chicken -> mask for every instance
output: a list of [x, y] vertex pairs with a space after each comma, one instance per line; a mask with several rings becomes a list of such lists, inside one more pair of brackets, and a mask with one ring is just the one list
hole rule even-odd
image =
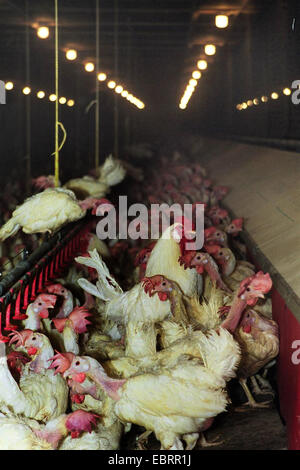
[[0, 365], [0, 379], [1, 383], [0, 398], [0, 411], [10, 410], [16, 415], [35, 419], [42, 422], [46, 422], [59, 416], [66, 411], [67, 407], [68, 393], [68, 388], [66, 382], [60, 376], [55, 376], [53, 370], [48, 370], [49, 364], [49, 359], [55, 354], [48, 339], [45, 335], [28, 330], [24, 330], [21, 332], [13, 332], [11, 340], [11, 344], [16, 343], [16, 347], [24, 350], [33, 359], [25, 365], [18, 385], [11, 374], [8, 367], [5, 351], [5, 345], [1, 342], [0, 349], [2, 359]]
[[122, 182], [126, 175], [126, 171], [121, 164], [110, 155], [106, 160], [104, 164], [100, 170], [100, 177], [96, 179], [90, 176], [85, 176], [81, 178], [74, 179], [67, 182], [64, 187], [74, 192], [78, 198], [84, 198], [89, 197], [102, 198], [109, 192], [109, 188]]
[[[158, 299], [147, 297], [142, 285], [138, 284], [129, 291], [124, 293], [121, 288], [111, 276], [105, 264], [94, 249], [90, 254], [91, 258], [76, 257], [77, 262], [96, 269], [98, 273], [98, 280], [95, 286], [85, 279], [81, 279], [77, 282], [83, 289], [105, 302], [104, 309], [102, 315], [110, 323], [103, 328], [104, 333], [108, 333], [114, 339], [121, 339], [117, 324], [126, 325], [126, 355], [133, 357], [150, 356], [156, 353], [156, 333], [155, 324], [167, 318], [170, 312], [168, 304], [161, 303]], [[179, 242], [183, 242], [182, 224], [177, 223], [167, 229], [155, 246], [148, 261], [146, 273], [147, 277], [157, 274], [170, 273], [170, 279], [178, 283], [182, 290], [196, 296], [198, 285], [198, 272], [186, 271], [177, 263], [181, 252], [179, 245], [174, 238]]]
[[[34, 179], [32, 179], [32, 183], [33, 187], [39, 190], [44, 190], [50, 188], [54, 188], [55, 186], [55, 177], [54, 175], [50, 175], [46, 176], [42, 175], [44, 176], [40, 176]], [[60, 187], [60, 183], [59, 181], [59, 185]]]
[[225, 283], [231, 290], [235, 290], [238, 286], [241, 281], [246, 278], [254, 274], [255, 270], [254, 266], [250, 263], [246, 261], [242, 260], [236, 260], [236, 259], [232, 251], [227, 247], [221, 247], [213, 245], [214, 246], [207, 246], [206, 248], [209, 253], [216, 259], [217, 263], [221, 266], [222, 274], [223, 279]]
[[[163, 449], [171, 449], [184, 450], [180, 438], [188, 441], [191, 448], [196, 444], [200, 430], [206, 426], [207, 420], [224, 411], [228, 402], [225, 387], [226, 382], [234, 376], [240, 357], [239, 347], [229, 332], [221, 328], [219, 334], [213, 331], [207, 336], [197, 331], [197, 343], [198, 357], [189, 358], [181, 356], [171, 368], [163, 368], [153, 373], [142, 374], [125, 380], [111, 379], [105, 372], [102, 366], [92, 358], [76, 356], [62, 359], [63, 364], [55, 363], [59, 370], [67, 379], [84, 384], [85, 380], [90, 380], [98, 387], [105, 391], [115, 402], [114, 412], [118, 418], [125, 422], [134, 423], [154, 432]], [[95, 388], [91, 388], [89, 394], [96, 394]]]
[[74, 301], [72, 292], [66, 288], [66, 287], [59, 283], [55, 283], [57, 284], [51, 284], [46, 287], [46, 291], [50, 294], [63, 297], [63, 302], [58, 313], [56, 314], [56, 318], [67, 318], [73, 310], [74, 305]]
[[46, 294], [41, 294], [36, 297], [34, 302], [28, 305], [26, 312], [27, 318], [23, 321], [23, 325], [24, 329], [35, 331], [43, 331], [42, 319], [47, 319], [49, 315], [48, 309], [53, 309], [58, 298], [54, 295]]
[[[185, 269], [195, 267], [198, 274], [202, 275], [205, 271], [207, 273], [211, 281], [211, 283], [215, 283], [217, 287], [227, 293], [231, 294], [231, 291], [224, 282], [219, 272], [218, 266], [211, 256], [208, 253], [191, 250], [192, 251], [187, 252], [184, 256], [179, 258], [180, 264], [184, 266]], [[210, 288], [208, 292], [207, 283], [205, 283], [204, 296], [206, 298], [211, 295]]]
[[84, 217], [88, 209], [96, 208], [102, 201], [91, 198], [78, 202], [73, 192], [65, 189], [57, 188], [50, 188], [29, 198], [13, 212], [12, 218], [0, 229], [0, 241], [3, 241], [17, 233], [22, 228], [23, 232], [27, 234], [40, 233], [52, 233], [59, 229], [65, 224], [76, 221]]
[[[91, 445], [90, 447], [84, 446], [85, 437], [85, 432], [91, 433], [94, 426], [96, 426], [96, 420], [100, 418], [98, 415], [79, 410], [67, 415], [63, 414], [57, 418], [50, 421], [45, 425], [40, 424], [36, 421], [13, 416], [6, 416], [0, 413], [0, 450], [58, 450], [68, 450], [69, 448], [73, 450], [99, 450]], [[68, 443], [71, 442], [65, 439], [71, 433], [71, 440], [75, 440], [73, 446]], [[92, 439], [90, 439], [90, 444], [92, 444]]]
[[248, 400], [246, 404], [253, 408], [267, 407], [269, 403], [257, 403], [253, 397], [247, 385], [247, 378], [253, 378], [260, 370], [274, 359], [278, 355], [279, 349], [279, 343], [278, 326], [275, 321], [265, 318], [254, 310], [250, 309], [245, 312], [238, 328], [235, 333], [235, 337], [239, 343], [242, 351], [242, 359], [238, 369], [238, 374], [239, 381], [244, 390]]
[[92, 323], [86, 319], [92, 315], [85, 307], [76, 307], [67, 318], [55, 318], [52, 320], [57, 330], [61, 335], [61, 339], [63, 343], [63, 347], [60, 343], [60, 350], [67, 352], [71, 352], [75, 354], [79, 354], [79, 347], [78, 340], [79, 334], [86, 333], [87, 331], [87, 326]]

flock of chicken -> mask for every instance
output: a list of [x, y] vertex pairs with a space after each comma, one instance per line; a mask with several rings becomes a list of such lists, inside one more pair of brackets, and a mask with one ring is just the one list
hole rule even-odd
[[[242, 219], [231, 219], [220, 203], [229, 190], [222, 186], [215, 186], [197, 162], [187, 164], [177, 151], [171, 159], [161, 158], [159, 171], [148, 169], [143, 180], [142, 171], [109, 157], [99, 171], [90, 176], [68, 182], [63, 188], [53, 188], [52, 177], [40, 177], [34, 182], [42, 191], [29, 198], [14, 211], [0, 230], [0, 241], [5, 241], [22, 229], [32, 244], [39, 243], [38, 234], [53, 233], [69, 222], [82, 219], [90, 208], [94, 214], [104, 216], [108, 207], [112, 206], [104, 197], [112, 186], [121, 182], [127, 174], [131, 181], [128, 193], [132, 200], [148, 204], [150, 217], [152, 203], [205, 204], [205, 241], [202, 250], [187, 250], [187, 244], [193, 237], [195, 220], [175, 219], [158, 240], [111, 240], [106, 244], [93, 233], [98, 217], [86, 239], [87, 250], [76, 259], [62, 278], [45, 287], [28, 307], [20, 329], [10, 334], [10, 343], [0, 343], [0, 449], [58, 450], [114, 450], [120, 448], [123, 435], [128, 432], [133, 424], [143, 427], [146, 431], [136, 439], [138, 447], [143, 448], [152, 431], [164, 450], [193, 450], [201, 434], [201, 445], [208, 445], [203, 434], [212, 424], [216, 416], [225, 411], [230, 401], [225, 384], [236, 376], [244, 390], [250, 407], [265, 407], [268, 403], [256, 403], [247, 383], [249, 377], [254, 391], [262, 394], [270, 389], [265, 372], [279, 352], [278, 326], [272, 318], [271, 301], [263, 297], [273, 288], [269, 274], [256, 270], [251, 263], [237, 258], [234, 248], [244, 251], [239, 235], [244, 223]], [[4, 242], [2, 249], [8, 253], [21, 244], [19, 238]]]

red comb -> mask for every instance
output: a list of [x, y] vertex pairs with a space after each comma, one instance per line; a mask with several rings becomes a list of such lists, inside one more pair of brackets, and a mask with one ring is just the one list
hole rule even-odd
[[49, 369], [55, 369], [55, 375], [59, 373], [63, 374], [65, 372], [69, 369], [73, 360], [75, 356], [73, 353], [61, 353], [57, 351], [54, 352], [58, 353], [48, 361], [53, 361], [51, 365], [50, 364]]
[[68, 318], [72, 323], [75, 332], [79, 334], [87, 332], [87, 325], [90, 325], [91, 323], [87, 318], [93, 315], [84, 307], [76, 307], [71, 313]]
[[16, 347], [24, 346], [26, 340], [30, 338], [34, 332], [32, 330], [24, 329], [26, 330], [19, 331], [15, 331], [9, 335], [11, 338], [9, 344], [10, 345], [12, 345], [14, 343], [16, 343]]
[[219, 245], [205, 245], [205, 247], [206, 251], [210, 254], [215, 255], [218, 253], [221, 248]]
[[66, 421], [66, 426], [69, 431], [73, 433], [74, 432], [78, 436], [77, 432], [87, 432], [92, 433], [93, 427], [97, 427], [97, 420], [101, 418], [99, 415], [82, 410], [77, 410], [69, 415]]

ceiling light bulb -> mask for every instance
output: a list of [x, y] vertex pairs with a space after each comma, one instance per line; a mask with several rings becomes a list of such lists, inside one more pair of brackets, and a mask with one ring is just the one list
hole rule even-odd
[[278, 93], [274, 92], [271, 94], [271, 98], [274, 100], [278, 99], [279, 97]]
[[262, 102], [267, 102], [268, 101], [268, 97], [266, 96], [262, 96], [261, 99]]
[[68, 49], [66, 52], [66, 58], [71, 61], [76, 60], [77, 56], [77, 51], [74, 49]]
[[59, 103], [63, 105], [66, 104], [67, 100], [65, 97], [61, 97], [59, 100]]
[[51, 102], [55, 102], [57, 100], [57, 96], [55, 94], [51, 94], [49, 97], [49, 99]]
[[288, 88], [284, 88], [283, 90], [283, 94], [287, 96], [291, 95], [291, 90]]
[[42, 26], [37, 29], [37, 34], [39, 38], [43, 39], [47, 39], [49, 36], [49, 28], [45, 26]]
[[39, 99], [43, 99], [45, 96], [45, 92], [41, 90], [42, 91], [38, 91], [37, 96]]
[[201, 78], [201, 72], [199, 70], [195, 70], [192, 75], [193, 78], [197, 80]]
[[95, 70], [95, 66], [94, 63], [90, 62], [89, 62], [85, 64], [85, 70], [88, 72], [93, 72]]
[[228, 26], [229, 20], [228, 16], [226, 15], [216, 15], [215, 18], [215, 24], [217, 28], [226, 28]]
[[252, 100], [248, 100], [247, 102], [247, 106], [251, 107], [253, 105], [253, 101]]
[[254, 98], [253, 101], [254, 105], [257, 105], [255, 106], [259, 105], [259, 101], [258, 98]]
[[216, 51], [216, 46], [212, 44], [206, 44], [204, 50], [205, 50], [205, 54], [210, 56], [215, 55]]
[[126, 98], [128, 95], [128, 91], [127, 90], [123, 90], [121, 94], [122, 97]]
[[9, 82], [11, 81], [5, 83], [5, 89], [9, 91], [13, 89], [14, 87], [14, 86], [13, 82]]
[[120, 85], [119, 85], [115, 87], [115, 91], [116, 93], [121, 94], [123, 90], [123, 87]]
[[202, 59], [197, 62], [197, 67], [201, 70], [203, 70], [207, 69], [207, 61]]
[[114, 89], [116, 86], [116, 82], [112, 80], [110, 81], [109, 81], [107, 85], [109, 87], [107, 88]]
[[108, 76], [104, 73], [99, 73], [97, 78], [98, 78], [99, 81], [105, 81], [107, 77]]
[[24, 95], [29, 95], [31, 92], [31, 88], [27, 86], [25, 87], [24, 87], [22, 91]]
[[71, 99], [67, 101], [67, 106], [72, 107], [75, 105], [75, 101]]
[[197, 86], [197, 82], [198, 84], [197, 80], [192, 78], [192, 79], [189, 80], [189, 85], [194, 87]]

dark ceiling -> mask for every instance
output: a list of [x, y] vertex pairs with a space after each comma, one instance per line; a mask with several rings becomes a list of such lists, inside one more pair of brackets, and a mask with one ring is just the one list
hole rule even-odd
[[[300, 15], [300, 0], [100, 0], [100, 68], [146, 103], [145, 111], [139, 111], [123, 99], [119, 99], [120, 147], [126, 140], [147, 140], [168, 134], [177, 137], [188, 128], [196, 132], [220, 133], [295, 138], [299, 130], [300, 120], [298, 108], [291, 105], [291, 98], [282, 98], [282, 87], [290, 86], [293, 80], [299, 79]], [[0, 0], [0, 80], [14, 80], [15, 88], [8, 98], [8, 106], [0, 108], [0, 122], [6, 139], [0, 151], [8, 156], [18, 155], [19, 164], [23, 162], [28, 119], [26, 104], [29, 100], [20, 93], [29, 73], [32, 90], [43, 89], [50, 94], [54, 89], [54, 0]], [[93, 164], [94, 142], [94, 112], [87, 113], [87, 107], [95, 98], [95, 75], [84, 71], [84, 61], [96, 59], [96, 0], [58, 0], [59, 7], [60, 77], [60, 94], [77, 100], [73, 111], [61, 106], [61, 118], [68, 131], [68, 139], [63, 151], [63, 165], [69, 165], [69, 156], [76, 155], [77, 171], [84, 157], [90, 168]], [[32, 161], [42, 169], [41, 154], [50, 155], [53, 150], [53, 108], [46, 99], [42, 103], [31, 93], [31, 145]], [[114, 93], [103, 83], [101, 87], [101, 158], [113, 149], [114, 129]], [[204, 56], [203, 45], [213, 42], [217, 47], [216, 55], [208, 59], [208, 69], [204, 72], [186, 111], [178, 110], [179, 101], [198, 59]], [[238, 103], [274, 91], [281, 93], [281, 98], [239, 113], [235, 110]], [[221, 13], [229, 15], [229, 28], [218, 30], [214, 24], [214, 16]], [[50, 26], [50, 38], [43, 41], [37, 37], [35, 28], [37, 24]], [[71, 62], [66, 60], [64, 50], [69, 47], [78, 49], [78, 60]], [[29, 61], [26, 61], [26, 25], [29, 32], [28, 49]], [[50, 160], [45, 160], [48, 166], [51, 172]]]

